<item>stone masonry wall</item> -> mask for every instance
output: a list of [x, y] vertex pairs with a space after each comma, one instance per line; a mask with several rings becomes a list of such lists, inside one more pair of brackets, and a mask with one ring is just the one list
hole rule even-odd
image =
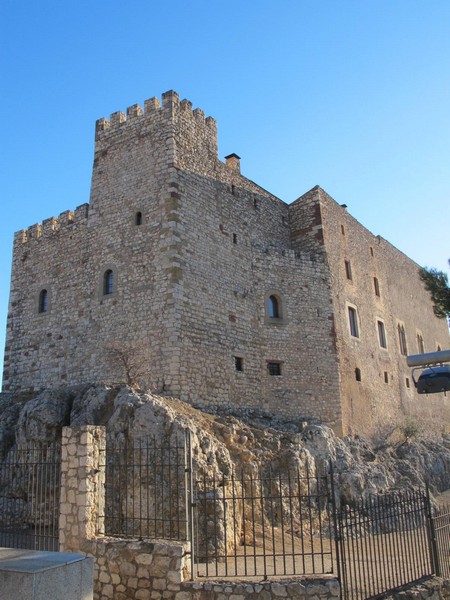
[[[374, 235], [354, 219], [349, 213], [317, 186], [295, 202], [290, 208], [307, 216], [298, 226], [308, 238], [316, 238], [320, 220], [326, 255], [330, 270], [333, 306], [336, 328], [336, 345], [339, 359], [344, 432], [366, 434], [382, 428], [386, 423], [402, 423], [408, 414], [417, 415], [421, 422], [450, 423], [450, 399], [442, 393], [420, 398], [414, 388], [410, 370], [406, 364], [406, 356], [399, 351], [398, 325], [404, 325], [408, 354], [421, 353], [418, 343], [418, 334], [423, 338], [425, 353], [449, 347], [449, 338], [446, 321], [435, 318], [429, 296], [418, 276], [419, 266], [382, 238]], [[348, 312], [350, 306], [356, 310], [358, 325], [358, 338], [350, 334]], [[381, 347], [379, 336], [378, 321], [385, 330], [386, 348]], [[360, 382], [356, 377], [356, 368], [360, 371]], [[304, 245], [307, 249], [312, 241], [304, 241]], [[296, 243], [301, 245], [303, 238], [296, 238]]]

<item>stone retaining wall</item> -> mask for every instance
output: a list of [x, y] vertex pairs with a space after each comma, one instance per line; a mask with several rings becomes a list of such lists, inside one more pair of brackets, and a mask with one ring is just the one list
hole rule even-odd
[[386, 600], [436, 600], [450, 600], [450, 581], [435, 577], [431, 578], [431, 579], [424, 581], [417, 585], [410, 587], [409, 589], [386, 596]]

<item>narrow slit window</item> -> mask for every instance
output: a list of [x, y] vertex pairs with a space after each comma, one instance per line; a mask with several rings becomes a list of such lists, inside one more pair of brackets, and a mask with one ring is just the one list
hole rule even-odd
[[142, 225], [142, 211], [141, 213], [140, 211], [136, 213], [135, 218], [135, 225], [139, 226]]
[[361, 369], [357, 367], [356, 369], [355, 367], [355, 377], [356, 381], [361, 382]]
[[385, 371], [384, 374], [384, 381], [387, 385], [389, 382], [389, 376], [387, 371]]
[[352, 337], [359, 338], [359, 333], [356, 309], [352, 307], [348, 307], [348, 313], [349, 321], [350, 333]]
[[237, 244], [238, 240], [237, 238], [237, 234], [235, 233], [234, 232], [232, 237], [233, 239], [233, 244]]
[[42, 289], [39, 295], [38, 310], [39, 313], [43, 313], [48, 312], [48, 292], [46, 289]]
[[114, 275], [113, 270], [109, 269], [105, 272], [104, 276], [103, 287], [103, 294], [105, 295], [109, 295], [113, 293], [114, 285]]
[[380, 297], [380, 291], [379, 282], [377, 277], [374, 277], [373, 279], [374, 287], [375, 296]]
[[346, 276], [348, 280], [352, 280], [352, 273], [351, 264], [349, 260], [345, 260], [345, 268]]

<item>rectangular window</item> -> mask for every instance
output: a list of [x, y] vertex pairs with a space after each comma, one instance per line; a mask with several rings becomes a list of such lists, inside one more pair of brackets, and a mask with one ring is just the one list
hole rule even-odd
[[374, 276], [373, 280], [374, 284], [374, 288], [375, 294], [377, 297], [380, 297], [380, 293], [379, 282], [376, 276], [375, 278]]
[[351, 265], [350, 261], [346, 260], [345, 262], [345, 266], [346, 276], [348, 280], [352, 280], [352, 272]]
[[243, 358], [241, 357], [235, 356], [235, 370], [239, 372], [243, 372]]
[[384, 374], [384, 381], [387, 385], [389, 383], [389, 379], [388, 372], [385, 371]]
[[358, 338], [359, 336], [359, 332], [357, 318], [357, 314], [356, 309], [352, 307], [348, 307], [348, 313], [350, 330], [351, 336]]
[[237, 234], [235, 233], [234, 232], [232, 237], [233, 239], [233, 243], [236, 244], [237, 244]]
[[268, 362], [267, 365], [268, 371], [270, 376], [281, 376], [282, 372], [281, 371], [281, 363], [279, 362]]
[[387, 348], [386, 336], [385, 331], [384, 323], [381, 321], [377, 321], [379, 343], [382, 348]]

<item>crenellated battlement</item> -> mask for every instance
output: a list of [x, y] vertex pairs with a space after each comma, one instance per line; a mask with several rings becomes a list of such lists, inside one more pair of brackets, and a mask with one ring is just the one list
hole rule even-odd
[[36, 223], [25, 229], [17, 231], [14, 235], [14, 244], [24, 244], [34, 240], [48, 237], [61, 230], [68, 229], [74, 224], [87, 221], [89, 210], [89, 204], [85, 203], [77, 207], [75, 211], [67, 210], [63, 212], [57, 217], [51, 217], [44, 220], [40, 223]]
[[199, 108], [193, 109], [190, 101], [185, 99], [180, 101], [177, 92], [170, 90], [162, 95], [162, 103], [158, 98], [154, 97], [144, 101], [144, 109], [138, 103], [126, 108], [126, 113], [119, 111], [112, 113], [109, 120], [104, 117], [96, 121], [96, 141], [102, 139], [107, 136], [123, 127], [128, 127], [133, 125], [140, 121], [147, 124], [165, 115], [169, 118], [173, 118], [174, 115], [179, 114], [186, 118], [192, 117], [193, 121], [208, 128], [216, 136], [216, 121], [211, 117], [205, 117], [204, 111]]

